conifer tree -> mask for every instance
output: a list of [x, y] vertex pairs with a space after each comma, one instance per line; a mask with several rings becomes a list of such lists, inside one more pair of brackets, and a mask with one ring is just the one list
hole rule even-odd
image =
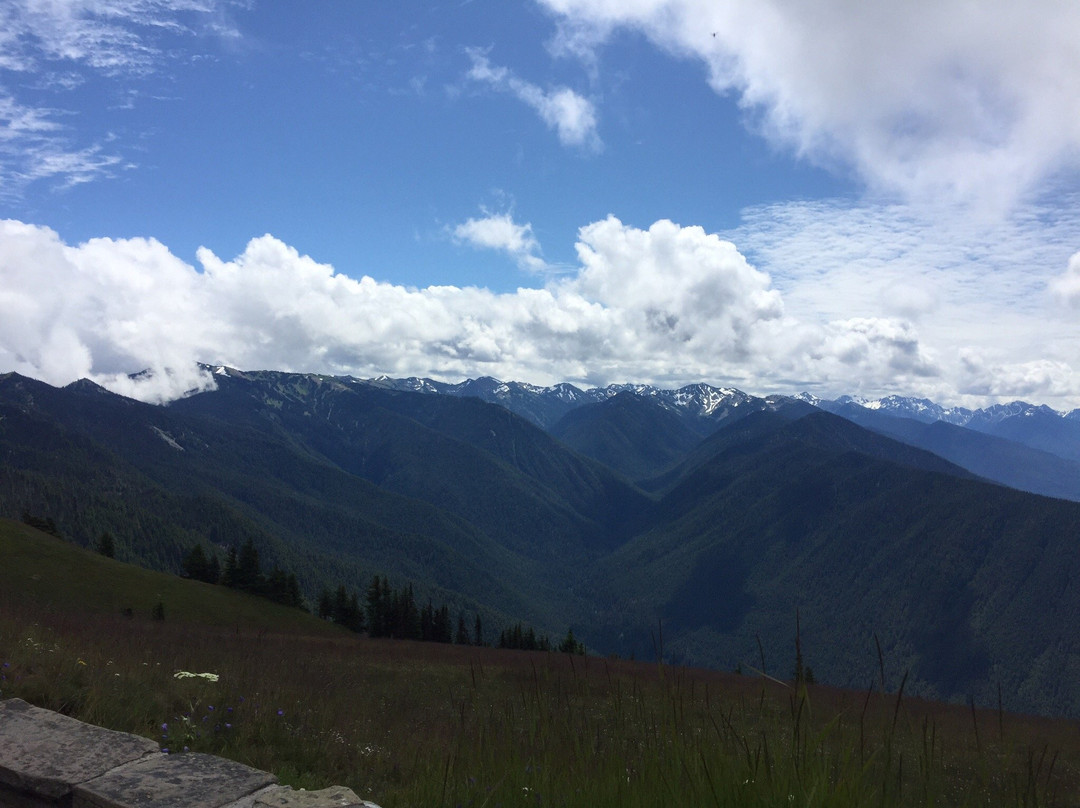
[[259, 554], [253, 540], [249, 538], [240, 549], [237, 561], [235, 587], [244, 591], [255, 593], [260, 593], [266, 591], [266, 582], [262, 575], [260, 567]]
[[366, 597], [368, 630], [371, 637], [387, 637], [387, 611], [389, 606], [384, 596], [384, 581], [376, 574], [369, 585]]
[[452, 638], [450, 620], [448, 607], [444, 605], [434, 612], [433, 619], [433, 637], [434, 641], [444, 643], [450, 643]]
[[584, 655], [585, 649], [583, 644], [575, 639], [572, 628], [570, 628], [567, 635], [560, 644], [558, 650], [569, 654]]
[[197, 544], [186, 554], [183, 560], [183, 568], [185, 577], [210, 583], [216, 583], [218, 576], [216, 554], [211, 562], [207, 557], [201, 544]]
[[222, 584], [231, 588], [238, 588], [238, 556], [235, 546], [230, 546], [227, 554], [221, 581]]
[[323, 619], [330, 619], [333, 615], [333, 599], [329, 590], [324, 586], [320, 592], [317, 604], [317, 615]]

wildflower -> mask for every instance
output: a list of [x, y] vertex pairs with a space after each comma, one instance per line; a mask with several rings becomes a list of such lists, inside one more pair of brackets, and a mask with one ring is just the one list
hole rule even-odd
[[215, 709], [216, 708], [212, 705], [208, 705], [208, 711], [214, 711]]
[[167, 732], [168, 730], [168, 724], [166, 723], [162, 723], [161, 728], [162, 732]]
[[206, 673], [195, 673], [181, 670], [174, 673], [174, 678], [178, 679], [197, 678], [203, 679], [210, 682], [215, 682], [219, 681], [219, 675], [214, 673], [204, 672]]
[[231, 723], [225, 723], [225, 729], [228, 730], [232, 728], [232, 727]]
[[170, 750], [166, 747], [164, 747], [160, 750], [165, 754], [169, 754], [170, 752]]
[[281, 709], [280, 708], [277, 712], [278, 717], [279, 716], [283, 716], [284, 714], [283, 710]]

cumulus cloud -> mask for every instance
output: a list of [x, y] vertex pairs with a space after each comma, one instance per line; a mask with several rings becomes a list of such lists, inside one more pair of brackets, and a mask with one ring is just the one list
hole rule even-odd
[[[350, 279], [268, 235], [252, 240], [241, 255], [226, 261], [204, 248], [197, 252], [202, 272], [181, 261], [154, 239], [96, 239], [77, 246], [66, 245], [53, 230], [8, 220], [0, 227], [0, 366], [63, 384], [83, 375], [130, 394], [140, 388], [117, 375], [150, 367], [158, 384], [173, 390], [201, 384], [194, 362], [364, 375], [431, 375], [449, 379], [482, 374], [550, 382], [568, 379], [595, 384], [628, 378], [683, 381], [726, 374], [748, 379], [761, 352], [770, 350], [770, 323], [782, 317], [782, 304], [766, 275], [752, 268], [731, 244], [703, 230], [662, 221], [642, 231], [611, 217], [581, 229], [578, 248], [583, 265], [575, 275], [553, 279], [543, 287], [501, 294], [478, 288], [444, 286], [415, 290], [366, 278]], [[529, 246], [528, 233], [510, 228], [511, 244]], [[161, 389], [148, 390], [142, 397], [162, 397]], [[483, 228], [466, 229], [480, 239]]]
[[1066, 270], [1063, 274], [1050, 280], [1049, 287], [1058, 300], [1071, 307], [1080, 307], [1080, 251], [1070, 257]]
[[849, 165], [874, 188], [924, 200], [948, 197], [1002, 211], [1056, 170], [1076, 167], [1080, 149], [1080, 39], [1080, 5], [1047, 1], [1024, 4], [972, 3], [954, 0], [856, 4], [842, 0], [740, 2], [736, 0], [539, 0], [560, 20], [554, 50], [581, 56], [591, 65], [601, 44], [618, 28], [636, 31], [675, 56], [698, 60], [707, 67], [709, 84], [720, 94], [733, 93], [767, 137], [819, 163]]
[[[548, 277], [542, 287], [499, 293], [476, 287], [435, 286], [418, 289], [343, 274], [269, 235], [253, 239], [239, 256], [227, 260], [202, 247], [197, 254], [201, 269], [186, 264], [155, 239], [95, 239], [72, 247], [48, 228], [12, 221], [0, 222], [0, 371], [13, 370], [60, 385], [84, 376], [124, 394], [157, 402], [213, 383], [196, 363], [357, 375], [429, 376], [451, 380], [485, 375], [543, 383], [570, 381], [585, 385], [635, 381], [674, 386], [695, 381], [731, 384], [752, 392], [889, 393], [925, 393], [944, 399], [1027, 391], [1052, 396], [1075, 396], [1080, 387], [1067, 361], [1052, 355], [1026, 365], [990, 347], [966, 345], [954, 335], [936, 344], [906, 319], [879, 314], [835, 318], [792, 313], [771, 275], [752, 265], [733, 243], [703, 229], [661, 220], [642, 230], [611, 216], [580, 228], [576, 247], [579, 265], [573, 273]], [[532, 231], [506, 217], [502, 222], [462, 226], [462, 239], [508, 252], [534, 249]], [[153, 372], [132, 381], [125, 375], [145, 368]]]
[[520, 267], [531, 272], [540, 272], [549, 268], [540, 255], [540, 245], [533, 233], [531, 224], [517, 224], [510, 213], [495, 214], [484, 211], [485, 215], [480, 218], [471, 218], [451, 229], [451, 235], [457, 241], [474, 247], [504, 252], [514, 258]]
[[783, 304], [769, 277], [753, 268], [732, 244], [696, 226], [681, 227], [668, 220], [658, 221], [646, 231], [626, 226], [614, 216], [581, 228], [576, 251], [583, 270], [570, 285], [581, 296], [604, 303], [625, 314], [642, 345], [662, 349], [680, 345], [688, 355], [707, 354], [712, 346], [727, 358], [741, 361], [754, 353], [759, 326], [783, 316]]
[[507, 68], [493, 65], [484, 53], [477, 49], [468, 49], [468, 53], [473, 65], [466, 75], [469, 79], [489, 85], [498, 90], [509, 93], [534, 110], [549, 128], [554, 129], [562, 144], [596, 151], [603, 147], [597, 131], [597, 118], [595, 108], [592, 102], [569, 88], [557, 87], [548, 90], [520, 78]]

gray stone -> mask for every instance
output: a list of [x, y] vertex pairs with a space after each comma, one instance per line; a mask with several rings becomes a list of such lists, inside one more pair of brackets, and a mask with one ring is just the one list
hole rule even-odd
[[221, 808], [276, 782], [274, 776], [239, 763], [210, 755], [197, 753], [171, 754], [162, 753], [145, 758], [119, 768], [76, 787], [74, 791], [73, 808], [138, 808], [145, 805], [160, 808]]
[[290, 787], [284, 787], [267, 791], [257, 796], [253, 803], [253, 808], [367, 808], [374, 804], [361, 800], [351, 789], [341, 786], [335, 786], [315, 791], [294, 790]]
[[149, 739], [96, 727], [58, 713], [35, 707], [20, 699], [10, 699], [0, 702], [0, 783], [17, 792], [31, 793], [57, 803], [71, 792], [76, 785], [101, 775], [119, 765], [131, 762], [158, 751], [158, 745]]

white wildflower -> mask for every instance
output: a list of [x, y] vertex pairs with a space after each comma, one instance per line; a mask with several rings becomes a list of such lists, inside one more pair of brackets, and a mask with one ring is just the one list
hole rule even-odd
[[216, 682], [220, 679], [218, 674], [206, 672], [202, 673], [197, 673], [179, 670], [174, 673], [174, 678], [178, 679], [199, 678], [211, 682]]

